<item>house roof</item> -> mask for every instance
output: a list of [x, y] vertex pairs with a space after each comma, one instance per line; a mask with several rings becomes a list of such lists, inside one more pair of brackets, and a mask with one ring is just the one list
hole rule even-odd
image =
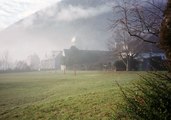
[[64, 49], [65, 57], [66, 57], [68, 61], [79, 64], [90, 64], [88, 63], [94, 64], [92, 63], [96, 64], [95, 63], [97, 64], [98, 63], [104, 63], [114, 60], [113, 56], [111, 55], [111, 51], [107, 51], [93, 50], [81, 50], [73, 46], [69, 49]]
[[131, 47], [135, 50], [139, 52], [140, 53], [147, 53], [151, 52], [156, 53], [164, 53], [164, 51], [160, 49], [157, 45], [158, 44], [156, 44], [145, 42], [141, 40], [134, 40], [136, 41], [131, 41], [128, 46]]

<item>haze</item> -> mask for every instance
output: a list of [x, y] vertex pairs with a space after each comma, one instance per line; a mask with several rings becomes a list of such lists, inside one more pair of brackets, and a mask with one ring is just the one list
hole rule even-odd
[[94, 49], [103, 50], [107, 49], [106, 44], [107, 40], [110, 38], [111, 34], [109, 30], [109, 20], [111, 17], [112, 8], [112, 4], [110, 0], [88, 0], [84, 1], [74, 0], [36, 0], [36, 2], [33, 0], [24, 0], [26, 1], [18, 0], [0, 0], [0, 16], [1, 14], [0, 23], [0, 30], [1, 28], [0, 37], [0, 54], [4, 54], [2, 53], [7, 50], [12, 61], [18, 60], [22, 60], [31, 54], [38, 54], [42, 58], [47, 54], [52, 51], [61, 51], [66, 48], [70, 48], [73, 43], [80, 49]]

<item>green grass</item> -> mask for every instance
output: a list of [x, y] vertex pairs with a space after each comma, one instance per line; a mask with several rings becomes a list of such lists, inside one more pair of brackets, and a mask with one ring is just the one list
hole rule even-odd
[[137, 72], [97, 72], [93, 71], [87, 72], [78, 72], [75, 77], [73, 72], [69, 72], [65, 75], [60, 72], [50, 71], [52, 72], [38, 72], [22, 73], [18, 73], [0, 74], [0, 120], [38, 120], [75, 119], [79, 119], [83, 120], [92, 119], [111, 119], [115, 113], [117, 109], [117, 105], [115, 104], [122, 102], [121, 95], [119, 89], [115, 83], [115, 79], [119, 82], [121, 86], [130, 87], [131, 83], [137, 80], [138, 78]]

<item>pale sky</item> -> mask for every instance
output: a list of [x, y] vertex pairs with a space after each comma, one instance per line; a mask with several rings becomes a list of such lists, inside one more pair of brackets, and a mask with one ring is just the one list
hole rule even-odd
[[62, 0], [0, 0], [0, 30], [2, 30], [7, 27], [16, 22], [40, 10], [56, 3]]
[[[38, 11], [48, 7], [57, 3], [61, 1], [62, 0], [0, 0], [0, 31], [2, 31], [6, 28], [13, 24], [14, 24], [18, 21], [33, 14]], [[27, 57], [22, 55], [28, 52], [23, 52], [23, 54], [22, 54], [21, 49], [22, 48], [26, 48], [26, 46], [28, 47], [28, 45], [24, 46], [27, 43], [22, 43], [22, 47], [21, 45], [10, 43], [14, 41], [9, 41], [11, 42], [1, 39], [0, 40], [0, 54], [2, 54], [8, 50], [11, 57], [12, 53], [13, 53], [13, 55], [11, 59], [12, 61], [13, 56], [15, 56], [24, 56], [20, 58], [20, 59], [22, 58], [23, 59]], [[18, 50], [19, 47], [20, 49]], [[4, 44], [5, 43], [7, 44]], [[20, 54], [17, 54], [18, 53]]]

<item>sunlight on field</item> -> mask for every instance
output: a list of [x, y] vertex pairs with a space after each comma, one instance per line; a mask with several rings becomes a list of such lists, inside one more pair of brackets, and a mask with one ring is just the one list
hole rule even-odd
[[86, 72], [77, 72], [76, 77], [73, 72], [68, 72], [64, 75], [63, 73], [59, 72], [50, 71], [48, 72], [38, 72], [22, 73], [18, 73], [0, 74], [0, 119], [4, 120], [23, 119], [43, 119], [41, 120], [48, 119], [96, 119], [100, 118], [103, 119], [107, 119], [112, 118], [115, 112], [117, 103], [122, 102], [121, 98], [121, 94], [115, 82], [116, 79], [122, 86], [129, 86], [133, 82], [137, 80], [138, 78], [137, 72], [128, 72], [130, 73], [122, 72], [98, 72], [94, 71]]

